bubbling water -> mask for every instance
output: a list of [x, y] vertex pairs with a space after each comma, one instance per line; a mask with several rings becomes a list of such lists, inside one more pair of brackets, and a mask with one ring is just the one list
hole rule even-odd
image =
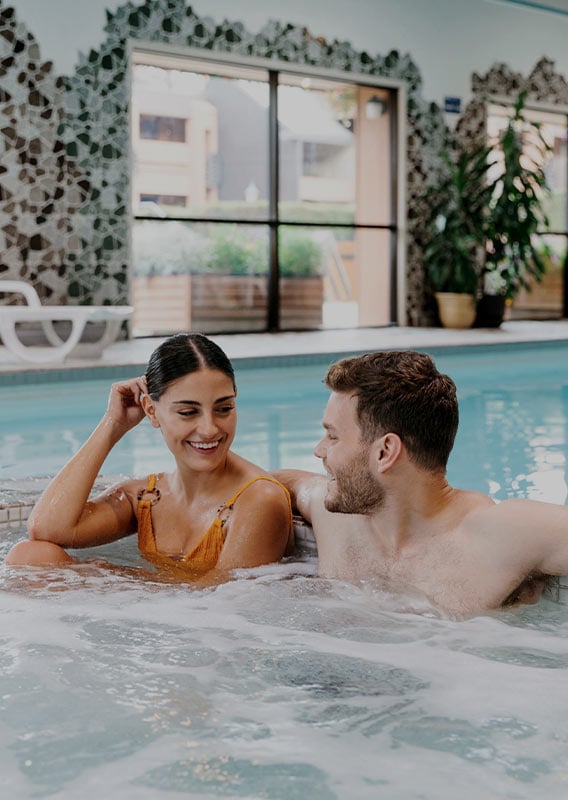
[[[65, 570], [7, 570], [0, 572], [1, 611], [0, 688], [1, 771], [5, 797], [101, 798], [150, 798], [171, 796], [296, 799], [387, 798], [454, 800], [458, 785], [461, 798], [502, 798], [564, 797], [568, 778], [565, 768], [568, 722], [563, 702], [568, 664], [568, 616], [566, 607], [545, 599], [538, 606], [457, 621], [419, 602], [382, 593], [370, 585], [355, 586], [316, 578], [314, 559], [238, 572], [234, 581], [208, 590], [141, 580], [134, 570], [141, 565], [133, 542], [123, 541], [105, 549], [132, 569], [123, 574], [92, 565]], [[3, 537], [2, 555], [22, 533], [14, 529]]]

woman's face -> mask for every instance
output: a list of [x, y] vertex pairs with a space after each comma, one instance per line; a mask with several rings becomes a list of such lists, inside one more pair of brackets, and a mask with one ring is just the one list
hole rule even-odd
[[223, 464], [233, 441], [236, 430], [236, 392], [231, 379], [219, 370], [204, 368], [176, 380], [169, 385], [158, 401], [149, 401], [145, 410], [153, 426], [161, 428], [166, 443], [178, 462], [196, 470], [209, 471]]

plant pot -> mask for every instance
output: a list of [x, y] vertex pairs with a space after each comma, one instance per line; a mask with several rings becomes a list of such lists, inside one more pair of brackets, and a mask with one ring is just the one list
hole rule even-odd
[[477, 306], [477, 313], [473, 327], [492, 328], [498, 328], [503, 321], [506, 303], [506, 298], [502, 295], [490, 295], [484, 294], [479, 300]]
[[443, 326], [447, 328], [468, 328], [472, 326], [476, 316], [476, 309], [475, 296], [468, 294], [441, 292], [437, 292], [435, 295], [437, 301], [440, 320]]

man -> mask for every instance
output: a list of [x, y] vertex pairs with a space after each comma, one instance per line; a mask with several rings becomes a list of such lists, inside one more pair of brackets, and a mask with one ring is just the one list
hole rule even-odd
[[446, 467], [458, 427], [458, 406], [454, 381], [439, 372], [429, 356], [413, 351], [373, 353], [343, 360], [331, 366], [324, 381], [332, 392], [323, 417], [324, 436], [314, 451], [322, 460], [329, 477], [299, 470], [279, 470], [273, 474], [289, 488], [298, 510], [312, 526], [317, 544], [319, 575], [352, 581], [373, 580], [385, 590], [423, 597], [451, 614], [472, 614], [521, 602], [537, 602], [550, 576], [568, 575], [568, 507], [529, 500], [508, 500], [497, 504], [483, 494], [451, 488], [446, 479]]

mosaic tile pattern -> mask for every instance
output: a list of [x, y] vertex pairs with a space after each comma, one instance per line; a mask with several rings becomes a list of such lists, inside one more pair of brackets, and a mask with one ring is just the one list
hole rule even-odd
[[[384, 56], [357, 51], [347, 42], [314, 37], [306, 28], [271, 21], [254, 35], [239, 22], [216, 22], [208, 17], [199, 18], [184, 0], [146, 0], [141, 6], [127, 1], [113, 14], [107, 12], [106, 38], [99, 48], [81, 56], [74, 75], [61, 79], [48, 78], [52, 69], [46, 65], [38, 74], [39, 50], [34, 38], [17, 19], [13, 10], [0, 0], [0, 57], [19, 62], [3, 67], [7, 95], [18, 90], [19, 83], [40, 82], [42, 99], [38, 111], [52, 112], [45, 120], [45, 140], [51, 142], [59, 160], [51, 212], [55, 226], [50, 236], [34, 241], [34, 263], [23, 257], [25, 240], [37, 234], [37, 220], [27, 212], [42, 183], [38, 165], [27, 172], [20, 184], [23, 205], [12, 209], [8, 196], [0, 196], [0, 228], [6, 237], [2, 267], [6, 274], [33, 282], [44, 296], [66, 293], [70, 303], [125, 303], [128, 295], [129, 117], [130, 90], [126, 46], [127, 38], [199, 47], [214, 51], [257, 56], [372, 75], [403, 79], [408, 87], [408, 251], [407, 322], [420, 325], [428, 321], [428, 299], [424, 293], [421, 235], [422, 218], [420, 201], [429, 167], [447, 133], [439, 106], [426, 103], [421, 94], [421, 76], [410, 56], [393, 51]], [[11, 125], [18, 130], [32, 130], [35, 117], [29, 95], [26, 107]], [[3, 129], [0, 141], [5, 150], [12, 148], [14, 161], [31, 150], [29, 143], [10, 143]], [[15, 165], [8, 174], [18, 175]]]
[[495, 64], [484, 76], [474, 73], [472, 77], [472, 88], [473, 98], [464, 111], [458, 125], [459, 141], [465, 144], [468, 141], [484, 139], [486, 128], [486, 102], [491, 96], [508, 97], [513, 104], [523, 89], [527, 89], [527, 102], [544, 102], [555, 105], [568, 106], [568, 84], [565, 77], [555, 71], [554, 62], [547, 58], [541, 58], [528, 77], [513, 71], [505, 64]]
[[35, 285], [43, 302], [56, 304], [66, 302], [68, 277], [82, 248], [73, 226], [74, 215], [87, 200], [89, 186], [85, 176], [67, 156], [60, 132], [63, 120], [63, 80], [53, 75], [51, 62], [42, 63], [38, 47], [33, 37], [17, 20], [13, 8], [0, 9], [0, 276], [27, 280]]

